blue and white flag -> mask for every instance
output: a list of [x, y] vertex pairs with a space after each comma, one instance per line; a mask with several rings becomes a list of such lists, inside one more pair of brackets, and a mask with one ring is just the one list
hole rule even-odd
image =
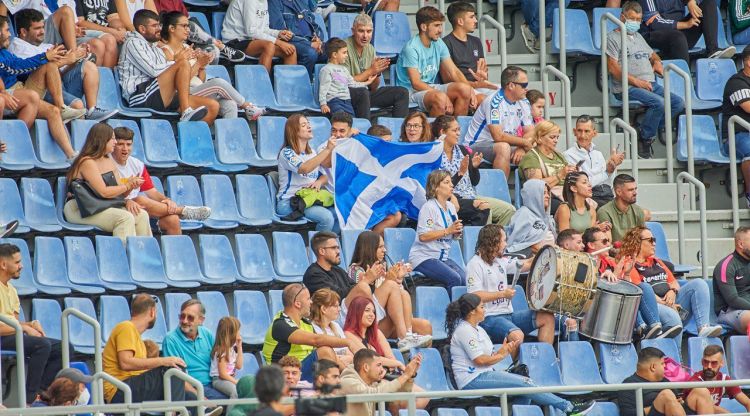
[[424, 185], [430, 172], [440, 167], [443, 146], [442, 142], [426, 143], [410, 143], [388, 142], [372, 136], [358, 134], [350, 139], [340, 141], [333, 152], [332, 165], [335, 187], [335, 205], [341, 229], [370, 229], [388, 216], [400, 211], [405, 212], [409, 218], [417, 218], [420, 207], [426, 202]]

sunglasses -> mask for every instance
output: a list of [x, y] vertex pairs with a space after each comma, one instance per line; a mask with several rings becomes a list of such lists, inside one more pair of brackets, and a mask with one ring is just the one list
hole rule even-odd
[[712, 360], [702, 359], [701, 361], [704, 366], [717, 366], [719, 365], [719, 361], [717, 360]]
[[524, 89], [526, 89], [527, 88], [529, 84], [528, 82], [522, 83], [516, 82], [512, 82], [515, 84]]
[[602, 244], [606, 244], [605, 245], [609, 243], [611, 241], [607, 238], [602, 238], [604, 239], [599, 240]]
[[187, 320], [187, 322], [192, 323], [196, 320], [196, 316], [190, 315], [185, 313], [181, 313], [179, 316], [179, 320], [182, 321]]
[[649, 238], [641, 238], [641, 241], [648, 241], [652, 244], [655, 244], [656, 240], [656, 238], [655, 237], [651, 237]]

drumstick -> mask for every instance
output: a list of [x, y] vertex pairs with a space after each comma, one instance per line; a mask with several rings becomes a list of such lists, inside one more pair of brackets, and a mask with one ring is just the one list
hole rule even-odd
[[612, 246], [608, 246], [606, 247], [591, 253], [588, 253], [592, 256], [596, 256], [600, 254], [604, 253], [608, 251], [612, 248]]
[[512, 281], [511, 288], [515, 288], [516, 285], [520, 275], [523, 262], [522, 262], [517, 259], [515, 260], [516, 264], [516, 268], [514, 276]]

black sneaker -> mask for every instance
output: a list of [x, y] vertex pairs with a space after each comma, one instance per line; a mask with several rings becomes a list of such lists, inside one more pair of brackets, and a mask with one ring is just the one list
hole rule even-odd
[[648, 327], [648, 328], [645, 332], [643, 339], [652, 339], [657, 337], [662, 331], [662, 327], [660, 323], [655, 323]]
[[238, 63], [242, 62], [247, 58], [244, 52], [238, 50], [225, 45], [223, 49], [220, 52], [220, 56], [225, 59], [229, 61], [234, 63]]
[[589, 414], [588, 413], [592, 410], [596, 403], [596, 401], [594, 400], [583, 401], [579, 399], [580, 400], [570, 400], [573, 405], [573, 409], [569, 412], [567, 412], [567, 415], [576, 416]]
[[682, 325], [677, 325], [667, 329], [663, 329], [662, 333], [657, 336], [656, 338], [673, 338], [677, 336], [683, 329]]
[[653, 140], [638, 140], [638, 156], [643, 159], [649, 159], [653, 156], [653, 151], [652, 146]]

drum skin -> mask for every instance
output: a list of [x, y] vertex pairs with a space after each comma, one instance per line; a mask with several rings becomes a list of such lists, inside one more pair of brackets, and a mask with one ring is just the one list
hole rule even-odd
[[605, 280], [600, 280], [593, 303], [581, 324], [580, 333], [592, 339], [611, 344], [630, 344], [642, 294], [642, 290], [632, 283], [622, 280], [615, 283], [611, 283]]

